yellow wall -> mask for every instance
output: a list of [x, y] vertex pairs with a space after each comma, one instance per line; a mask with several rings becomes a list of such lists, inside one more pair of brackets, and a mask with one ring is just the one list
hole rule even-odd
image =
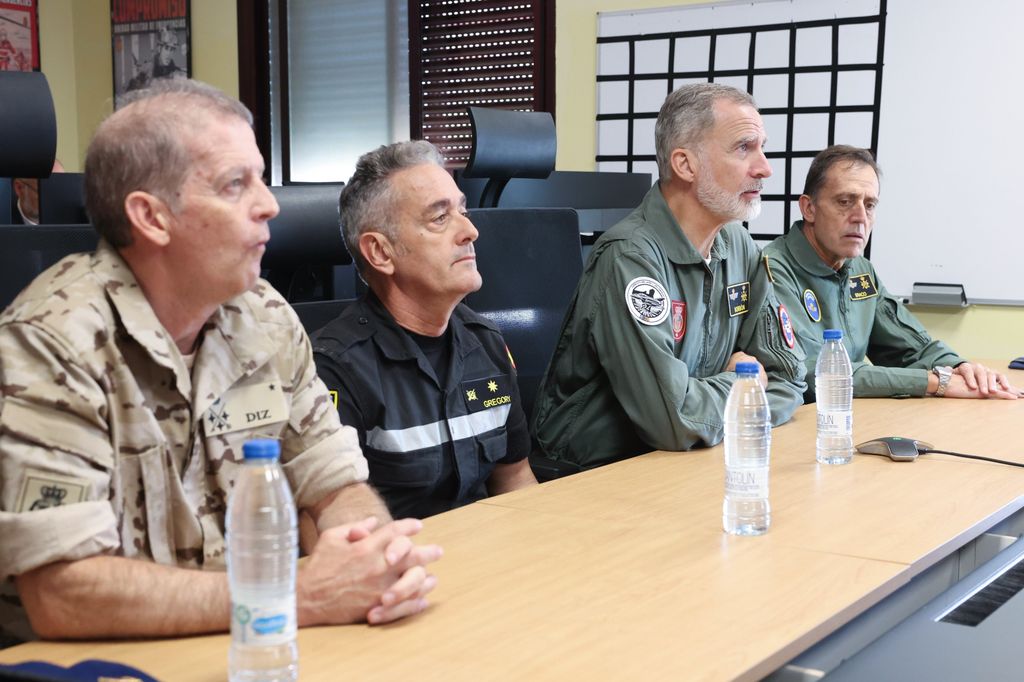
[[[562, 170], [594, 170], [596, 150], [596, 41], [598, 12], [640, 10], [697, 3], [701, 0], [557, 0], [556, 13], [556, 113], [558, 144], [557, 167]], [[999, 306], [971, 306], [961, 310], [916, 307], [914, 312], [933, 335], [944, 340], [964, 357], [1000, 360], [1024, 355], [1024, 309]]]
[[[88, 143], [95, 128], [112, 110], [112, 77], [110, 15], [110, 0], [39, 0], [41, 69], [46, 74], [54, 99], [58, 129], [57, 155], [69, 171], [80, 171]], [[191, 3], [191, 39], [193, 76], [238, 96], [236, 0], [202, 0]]]

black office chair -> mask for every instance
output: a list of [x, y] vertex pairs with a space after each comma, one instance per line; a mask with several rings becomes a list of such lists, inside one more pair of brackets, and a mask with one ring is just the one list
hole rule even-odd
[[291, 304], [303, 325], [307, 335], [311, 336], [317, 331], [325, 326], [339, 316], [347, 307], [358, 299], [349, 298], [332, 300], [299, 302]]
[[54, 174], [39, 181], [39, 216], [41, 224], [52, 225], [72, 225], [90, 223], [85, 209], [84, 188], [84, 173], [63, 172]]
[[556, 153], [556, 134], [553, 117], [547, 112], [514, 111], [494, 108], [468, 107], [473, 136], [470, 159], [460, 175], [467, 178], [486, 178], [487, 182], [474, 205], [485, 208], [497, 207], [505, 187], [511, 178], [547, 178], [554, 169]]
[[0, 308], [4, 308], [41, 272], [69, 254], [95, 250], [99, 237], [91, 225], [41, 225], [0, 227]]
[[[494, 321], [501, 330], [517, 367], [518, 381], [524, 412], [530, 417], [538, 390], [556, 345], [564, 316], [582, 272], [582, 260], [576, 212], [571, 209], [478, 209], [471, 212], [471, 218], [480, 232], [476, 245], [477, 265], [483, 279], [482, 289], [467, 296], [465, 302], [470, 308]], [[546, 480], [578, 471], [574, 467], [556, 464], [545, 458], [531, 457], [531, 464], [539, 478]]]
[[265, 278], [291, 302], [330, 300], [355, 296], [357, 277], [341, 233], [338, 202], [342, 184], [282, 185], [270, 188], [280, 207], [280, 213], [269, 223], [271, 237], [261, 263]]

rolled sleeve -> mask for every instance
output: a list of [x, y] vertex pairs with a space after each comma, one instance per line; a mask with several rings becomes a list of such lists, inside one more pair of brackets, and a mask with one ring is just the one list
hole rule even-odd
[[0, 557], [0, 574], [5, 578], [18, 575], [39, 567], [58, 561], [72, 561], [115, 551], [121, 545], [116, 529], [116, 519], [109, 503], [102, 501], [85, 502], [20, 513], [0, 511], [0, 544], [5, 549]]
[[116, 516], [109, 500], [113, 460], [112, 450], [103, 419], [107, 404], [102, 390], [55, 339], [36, 327], [21, 324], [4, 326], [0, 332], [0, 382], [4, 388], [0, 403], [0, 547], [0, 576], [9, 577], [56, 561], [81, 559], [96, 554], [118, 551], [120, 543]]

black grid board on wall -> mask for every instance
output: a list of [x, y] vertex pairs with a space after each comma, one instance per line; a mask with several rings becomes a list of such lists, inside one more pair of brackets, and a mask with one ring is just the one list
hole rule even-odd
[[[766, 193], [762, 196], [765, 218], [770, 212], [774, 219], [758, 219], [750, 236], [764, 242], [788, 231], [791, 222], [799, 217], [798, 201], [809, 162], [824, 146], [843, 142], [869, 148], [877, 156], [882, 77], [886, 0], [880, 0], [878, 14], [850, 17], [675, 32], [597, 37], [599, 49], [616, 45], [620, 59], [610, 68], [602, 63], [597, 76], [598, 90], [612, 83], [620, 95], [610, 112], [600, 97], [596, 121], [599, 131], [604, 122], [621, 122], [615, 126], [624, 125], [624, 153], [603, 153], [600, 142], [596, 159], [600, 170], [650, 170], [656, 161], [653, 151], [653, 126], [661, 101], [638, 102], [638, 92], [664, 88], [664, 96], [687, 82], [724, 82], [748, 90], [757, 100], [770, 137], [766, 155], [772, 164], [774, 179], [766, 181]], [[637, 71], [638, 51], [658, 44], [667, 58], [664, 71]], [[831, 58], [812, 61], [797, 56], [800, 40], [815, 40]], [[721, 63], [722, 45], [727, 43], [733, 52], [746, 40], [745, 64]], [[695, 46], [707, 53], [707, 63], [696, 69], [679, 58], [684, 46], [691, 55]], [[842, 49], [844, 40], [857, 41], [856, 50]], [[759, 49], [759, 40], [774, 50], [774, 54]], [[842, 56], [852, 52], [861, 58], [852, 60]], [[642, 124], [643, 137], [634, 131]], [[803, 96], [813, 88], [816, 96]], [[845, 96], [856, 89], [860, 95]], [[811, 129], [818, 134], [801, 134]]]

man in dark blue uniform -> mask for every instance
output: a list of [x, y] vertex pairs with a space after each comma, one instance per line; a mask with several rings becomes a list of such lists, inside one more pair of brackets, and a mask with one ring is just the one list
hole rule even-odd
[[536, 482], [528, 463], [530, 440], [518, 392], [514, 365], [497, 327], [459, 302], [465, 295], [480, 288], [482, 281], [476, 266], [473, 243], [479, 235], [466, 213], [465, 198], [445, 169], [439, 152], [428, 142], [414, 141], [384, 146], [363, 156], [339, 199], [345, 242], [370, 291], [312, 338], [318, 373], [332, 392], [343, 423], [355, 427], [370, 468], [370, 477], [394, 515], [423, 517]]

